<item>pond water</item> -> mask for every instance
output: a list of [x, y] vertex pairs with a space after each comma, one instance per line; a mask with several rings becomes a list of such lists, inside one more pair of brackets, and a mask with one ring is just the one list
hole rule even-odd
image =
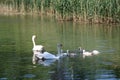
[[[68, 22], [57, 21], [53, 18], [49, 17], [31, 16], [0, 16], [0, 80], [120, 80], [120, 62], [119, 64], [120, 58], [120, 25], [116, 25], [90, 24], [84, 24]], [[56, 55], [57, 53], [57, 43], [62, 43], [63, 45], [63, 50], [65, 50], [70, 49], [68, 50], [74, 51], [80, 47], [85, 48], [83, 49], [91, 51], [95, 49], [101, 52], [99, 53], [101, 54], [94, 56], [89, 56], [84, 58], [84, 59], [79, 55], [80, 56], [70, 57], [65, 57], [59, 60], [51, 60], [41, 61], [37, 63], [39, 64], [32, 64], [32, 53], [33, 55], [32, 49], [33, 45], [31, 39], [33, 34], [37, 36], [36, 40], [35, 40], [37, 45], [38, 44], [44, 45], [46, 50], [51, 53]]]

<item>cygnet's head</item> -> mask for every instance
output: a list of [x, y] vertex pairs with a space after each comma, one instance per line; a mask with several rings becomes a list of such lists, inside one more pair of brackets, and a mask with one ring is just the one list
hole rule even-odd
[[80, 47], [77, 49], [82, 50], [82, 48]]
[[80, 53], [83, 53], [83, 50], [80, 46], [78, 49]]
[[57, 45], [58, 47], [62, 47], [63, 45], [59, 43]]

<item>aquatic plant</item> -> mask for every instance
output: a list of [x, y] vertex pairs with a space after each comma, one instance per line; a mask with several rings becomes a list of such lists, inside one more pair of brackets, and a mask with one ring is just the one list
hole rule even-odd
[[18, 12], [25, 13], [31, 13], [29, 12], [36, 13], [47, 14], [47, 13], [57, 16], [56, 18], [58, 19], [65, 20], [81, 21], [90, 22], [102, 23], [103, 22], [111, 23], [120, 22], [120, 0], [1, 0], [0, 2], [3, 6], [3, 4], [8, 7], [7, 8], [18, 11]]

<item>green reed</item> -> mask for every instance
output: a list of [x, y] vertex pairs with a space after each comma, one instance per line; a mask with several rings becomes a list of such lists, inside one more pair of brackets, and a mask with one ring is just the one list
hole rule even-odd
[[1, 3], [7, 6], [12, 8], [13, 10], [17, 10], [19, 12], [24, 13], [28, 13], [30, 12], [35, 13], [39, 13], [46, 14], [47, 13], [57, 16], [56, 18], [64, 20], [82, 21], [91, 22], [95, 22], [99, 23], [106, 22], [110, 23], [115, 22], [120, 22], [120, 0], [1, 0], [0, 3]]

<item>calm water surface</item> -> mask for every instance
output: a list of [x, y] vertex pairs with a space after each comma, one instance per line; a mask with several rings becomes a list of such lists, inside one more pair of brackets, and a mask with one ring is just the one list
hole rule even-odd
[[[44, 17], [36, 16], [0, 16], [0, 80], [120, 80], [120, 29], [120, 25], [103, 25], [93, 24], [95, 25], [89, 24], [79, 24], [77, 23], [57, 21], [52, 18], [52, 19]], [[95, 49], [96, 49], [101, 52], [100, 54], [95, 56], [87, 57], [84, 60], [81, 56], [73, 57], [66, 57], [56, 61], [53, 60], [49, 61], [49, 60], [42, 62], [41, 61], [37, 64], [33, 65], [32, 62], [32, 47], [33, 47], [32, 43], [31, 38], [34, 33], [37, 37], [36, 40], [36, 44], [40, 44], [44, 45], [47, 51], [54, 54], [57, 54], [57, 43], [62, 43], [63, 45], [63, 50], [67, 50], [68, 49], [74, 51], [80, 46], [85, 49], [91, 51]]]

